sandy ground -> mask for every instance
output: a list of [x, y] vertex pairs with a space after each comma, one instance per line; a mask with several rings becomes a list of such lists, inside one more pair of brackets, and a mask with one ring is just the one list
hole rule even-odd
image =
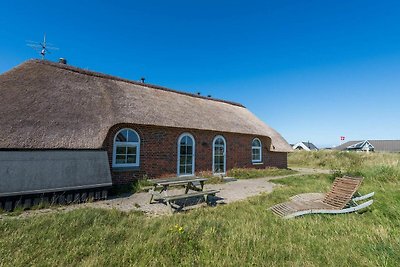
[[[240, 180], [230, 179], [226, 182], [222, 184], [206, 184], [203, 190], [218, 190], [220, 191], [213, 200], [217, 205], [222, 204], [228, 204], [232, 202], [241, 200], [263, 193], [270, 193], [276, 185], [270, 182], [265, 178], [260, 178], [258, 179], [254, 179]], [[99, 208], [114, 208], [123, 211], [127, 211], [136, 210], [144, 212], [149, 215], [159, 215], [170, 214], [170, 208], [163, 203], [157, 202], [149, 204], [150, 196], [149, 192], [142, 192], [107, 200], [84, 204], [87, 206]], [[184, 202], [178, 203], [185, 206], [183, 210], [194, 208], [205, 204], [201, 197], [199, 198], [193, 198]], [[168, 195], [176, 195], [185, 193], [183, 188], [181, 189], [174, 189], [168, 190]]]
[[[212, 201], [215, 205], [226, 204], [241, 200], [264, 193], [270, 193], [277, 185], [271, 182], [271, 180], [279, 179], [292, 176], [298, 176], [308, 174], [329, 173], [329, 170], [298, 168], [292, 168], [299, 173], [290, 175], [249, 179], [244, 179], [238, 180], [230, 178], [226, 178], [225, 183], [219, 184], [206, 184], [203, 190], [211, 190], [215, 189], [220, 191]], [[24, 212], [17, 216], [11, 216], [15, 218], [22, 218], [42, 214], [57, 212], [68, 211], [85, 207], [111, 209], [115, 209], [126, 212], [133, 211], [140, 211], [150, 216], [157, 216], [171, 214], [171, 210], [163, 203], [157, 202], [150, 204], [150, 193], [146, 192], [125, 195], [91, 203], [77, 204], [56, 208], [28, 211]], [[179, 204], [184, 206], [183, 210], [191, 209], [206, 205], [202, 198], [193, 198]], [[167, 191], [169, 195], [175, 195], [184, 193], [184, 189], [172, 189]], [[10, 216], [1, 214], [0, 219]]]

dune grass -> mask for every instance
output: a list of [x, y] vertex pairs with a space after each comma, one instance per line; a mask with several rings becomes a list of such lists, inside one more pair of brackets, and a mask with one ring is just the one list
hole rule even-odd
[[305, 192], [323, 192], [329, 190], [333, 175], [312, 175], [292, 177], [273, 181], [283, 185], [270, 194], [265, 194], [243, 201], [221, 206], [197, 209], [190, 212], [155, 218], [149, 218], [137, 212], [123, 213], [115, 210], [81, 209], [69, 212], [49, 214], [23, 219], [11, 218], [0, 220], [0, 266], [23, 266], [30, 265], [51, 266], [55, 265], [114, 266], [128, 265], [147, 266], [342, 266], [396, 266], [400, 260], [400, 210], [399, 177], [397, 171], [398, 165], [384, 165], [380, 164], [367, 166], [359, 165], [357, 172], [367, 174], [361, 189], [361, 193], [376, 192], [375, 201], [372, 207], [362, 214], [336, 215], [314, 215], [291, 220], [284, 220], [267, 211], [267, 207], [285, 200], [292, 195]]
[[288, 164], [293, 167], [312, 167], [316, 168], [339, 169], [356, 169], [379, 166], [389, 166], [400, 167], [400, 153], [382, 153], [376, 152], [372, 153], [352, 152], [325, 150], [322, 151], [298, 151], [288, 154]]
[[[227, 176], [236, 178], [237, 179], [249, 179], [253, 178], [272, 177], [280, 176], [289, 175], [297, 173], [298, 172], [290, 169], [281, 169], [273, 167], [261, 169], [251, 168], [234, 168], [228, 171]], [[215, 175], [210, 171], [205, 172], [199, 172], [199, 176], [203, 177], [208, 178], [207, 183], [211, 184], [215, 184], [224, 183], [224, 178], [221, 176]]]
[[281, 176], [293, 174], [297, 173], [296, 171], [288, 169], [270, 168], [260, 169], [250, 168], [244, 169], [246, 168], [235, 168], [230, 170], [228, 174], [233, 177], [239, 179], [244, 179], [257, 178], [266, 177]]

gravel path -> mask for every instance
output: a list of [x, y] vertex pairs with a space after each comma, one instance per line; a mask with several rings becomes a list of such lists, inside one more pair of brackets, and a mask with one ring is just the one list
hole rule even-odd
[[[219, 184], [206, 184], [204, 190], [210, 190], [214, 189], [220, 191], [215, 199], [217, 204], [226, 204], [237, 201], [243, 200], [249, 197], [258, 195], [262, 193], [270, 193], [278, 185], [271, 182], [271, 180], [280, 179], [293, 176], [298, 176], [308, 174], [329, 173], [329, 170], [298, 168], [292, 168], [299, 173], [289, 175], [249, 179], [237, 179], [227, 178], [225, 183]], [[149, 204], [150, 194], [147, 192], [134, 193], [136, 194], [125, 195], [113, 198], [107, 200], [90, 203], [78, 204], [49, 209], [36, 210], [24, 212], [20, 215], [12, 217], [17, 218], [22, 218], [42, 214], [64, 211], [68, 211], [84, 207], [111, 209], [115, 209], [126, 212], [135, 210], [143, 212], [150, 216], [156, 216], [170, 214], [170, 210], [164, 203], [159, 203]], [[198, 201], [199, 199], [192, 199], [190, 205], [186, 206], [183, 210], [196, 208], [206, 204]], [[167, 194], [172, 195], [184, 193], [184, 189], [170, 189]], [[0, 215], [0, 219], [10, 216]]]

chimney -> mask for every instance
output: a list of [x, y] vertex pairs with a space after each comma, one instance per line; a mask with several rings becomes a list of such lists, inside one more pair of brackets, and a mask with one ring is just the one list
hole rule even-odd
[[144, 77], [140, 77], [142, 78], [140, 79], [142, 83], [145, 83], [145, 78]]
[[59, 59], [58, 63], [63, 64], [67, 64], [67, 60], [64, 58], [59, 58]]

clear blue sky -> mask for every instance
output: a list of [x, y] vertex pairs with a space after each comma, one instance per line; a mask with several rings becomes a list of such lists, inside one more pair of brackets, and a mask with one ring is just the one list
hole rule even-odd
[[210, 94], [214, 97], [241, 102], [268, 124], [275, 128], [290, 142], [305, 141], [309, 140], [320, 146], [337, 145], [342, 134], [348, 139], [400, 139], [400, 1], [351, 1], [330, 0], [256, 1], [82, 1], [64, 1], [63, 5], [55, 1], [3, 1], [0, 6], [0, 73], [30, 58], [38, 57], [35, 51], [25, 45], [26, 40], [40, 41], [45, 31], [49, 41], [61, 49], [48, 56], [51, 61], [63, 56], [73, 65], [135, 80], [145, 75], [148, 82], [184, 91]]

